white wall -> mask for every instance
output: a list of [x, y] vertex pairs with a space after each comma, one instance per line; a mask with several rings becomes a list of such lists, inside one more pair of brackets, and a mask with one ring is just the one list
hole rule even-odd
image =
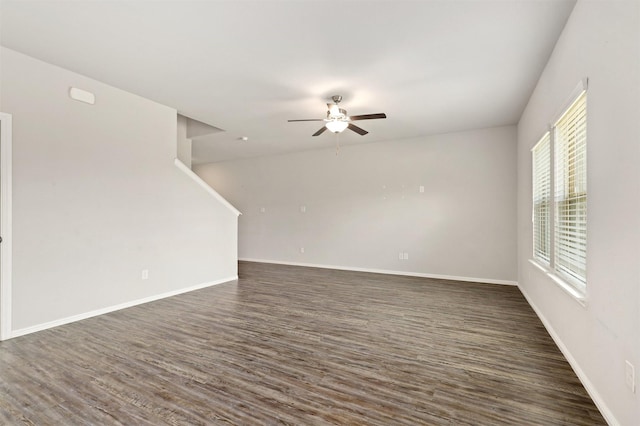
[[[611, 424], [640, 425], [640, 389], [634, 395], [625, 387], [624, 360], [631, 360], [640, 374], [640, 67], [640, 1], [583, 1], [579, 0], [518, 125], [518, 246], [519, 285], [547, 323]], [[532, 242], [531, 209], [531, 148], [547, 129], [547, 125], [560, 110], [574, 88], [583, 77], [589, 77], [587, 134], [588, 140], [588, 229], [587, 307], [581, 306], [530, 263]]]
[[[13, 115], [13, 328], [17, 332], [86, 313], [215, 281], [233, 279], [237, 274], [237, 215], [207, 193], [175, 167], [177, 119], [175, 110], [4, 48], [2, 48], [1, 110]], [[96, 93], [96, 104], [92, 106], [71, 100], [67, 95], [70, 85]], [[141, 269], [149, 269], [149, 280], [141, 280]]]
[[192, 140], [187, 137], [188, 123], [189, 118], [179, 114], [177, 116], [177, 151], [176, 155], [179, 160], [189, 168], [191, 168], [192, 164]]
[[[328, 149], [196, 166], [193, 170], [243, 212], [239, 225], [239, 258], [380, 270], [500, 281], [516, 281], [516, 127], [503, 127], [401, 141], [345, 146], [336, 156], [333, 135], [324, 135]], [[398, 252], [407, 252], [410, 259], [399, 261]], [[300, 206], [306, 206], [306, 213], [300, 213]], [[421, 185], [425, 187], [425, 193], [418, 192]]]

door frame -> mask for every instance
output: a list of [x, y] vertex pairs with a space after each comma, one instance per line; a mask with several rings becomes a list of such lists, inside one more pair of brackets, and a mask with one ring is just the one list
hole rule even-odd
[[0, 246], [0, 340], [10, 339], [12, 331], [11, 315], [12, 303], [12, 187], [12, 118], [10, 114], [0, 112], [0, 234], [3, 240]]

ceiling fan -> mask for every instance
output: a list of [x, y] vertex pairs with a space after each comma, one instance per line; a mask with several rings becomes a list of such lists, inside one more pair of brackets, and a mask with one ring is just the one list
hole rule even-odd
[[327, 130], [327, 129], [335, 133], [339, 133], [343, 131], [347, 128], [363, 136], [369, 132], [353, 124], [352, 121], [374, 119], [381, 119], [386, 118], [386, 114], [382, 113], [348, 116], [346, 110], [339, 107], [342, 97], [343, 96], [337, 95], [332, 96], [333, 104], [328, 103], [327, 117], [323, 119], [304, 119], [288, 120], [288, 122], [315, 121], [324, 121], [326, 124], [311, 136], [318, 136]]

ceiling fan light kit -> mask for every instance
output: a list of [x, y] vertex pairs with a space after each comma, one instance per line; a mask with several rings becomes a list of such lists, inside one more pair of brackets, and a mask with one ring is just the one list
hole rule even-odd
[[332, 121], [328, 121], [325, 125], [327, 129], [334, 133], [339, 133], [343, 131], [347, 128], [349, 124], [347, 121], [335, 120], [330, 120]]
[[306, 121], [325, 121], [325, 125], [311, 136], [317, 136], [321, 134], [327, 129], [334, 133], [340, 133], [348, 128], [353, 131], [363, 136], [367, 134], [367, 131], [351, 123], [351, 121], [361, 120], [386, 118], [386, 114], [382, 113], [358, 115], [349, 117], [346, 110], [338, 107], [343, 97], [339, 95], [332, 96], [333, 104], [327, 104], [327, 119], [308, 119], [288, 120], [289, 122]]

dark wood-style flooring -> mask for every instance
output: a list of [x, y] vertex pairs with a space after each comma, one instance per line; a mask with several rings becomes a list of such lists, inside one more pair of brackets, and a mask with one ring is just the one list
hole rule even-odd
[[580, 382], [516, 287], [240, 262], [240, 280], [127, 309], [0, 343], [0, 424], [69, 425], [230, 425], [290, 424], [295, 425], [597, 425], [606, 424]]

